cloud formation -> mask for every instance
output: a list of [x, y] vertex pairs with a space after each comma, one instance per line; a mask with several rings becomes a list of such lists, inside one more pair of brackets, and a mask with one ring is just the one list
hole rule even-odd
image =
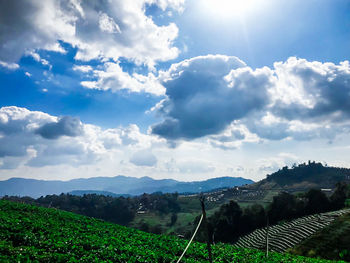
[[120, 57], [129, 59], [139, 64], [143, 63], [152, 67], [156, 61], [164, 61], [177, 57], [179, 50], [172, 44], [178, 33], [176, 25], [172, 23], [162, 26], [156, 25], [152, 19], [145, 14], [146, 7], [151, 4], [158, 5], [161, 9], [172, 8], [181, 12], [184, 0], [138, 0], [132, 1], [114, 0], [110, 1], [50, 0], [43, 1], [29, 0], [20, 0], [12, 1], [0, 0], [0, 61], [6, 65], [18, 62], [23, 54], [41, 49], [61, 52], [65, 52], [64, 48], [60, 45], [61, 41], [70, 44], [78, 49], [75, 59], [86, 61], [93, 59], [104, 58], [116, 60]]
[[[244, 141], [245, 134], [255, 134], [259, 138], [273, 140], [280, 140], [288, 138], [299, 140], [309, 140], [315, 138], [325, 138], [332, 141], [337, 134], [349, 132], [350, 122], [350, 66], [347, 60], [337, 65], [333, 63], [310, 62], [306, 60], [292, 57], [285, 62], [276, 62], [273, 68], [266, 67], [255, 69], [249, 67], [237, 58], [219, 55], [209, 55], [194, 58], [172, 65], [168, 71], [161, 73], [162, 84], [166, 89], [166, 98], [152, 109], [165, 120], [152, 126], [152, 133], [170, 140], [184, 139], [189, 140], [211, 135], [210, 142], [213, 146], [223, 148], [236, 148], [238, 141]], [[250, 141], [257, 141], [253, 135]], [[232, 126], [240, 126], [239, 130]]]
[[57, 122], [53, 122], [47, 123], [40, 127], [35, 131], [36, 133], [41, 135], [43, 138], [50, 139], [56, 139], [62, 136], [67, 136], [74, 137], [82, 134], [83, 132], [83, 128], [82, 124], [78, 118], [76, 118], [69, 116], [65, 116], [60, 118]]
[[[89, 89], [108, 90], [115, 92], [121, 90], [128, 90], [132, 92], [144, 92], [156, 95], [164, 95], [165, 91], [163, 86], [159, 83], [157, 79], [152, 72], [147, 75], [143, 75], [135, 73], [131, 75], [123, 70], [119, 64], [119, 63], [110, 62], [106, 62], [102, 69], [93, 70], [93, 76], [95, 80], [87, 81], [82, 81], [81, 84], [84, 87]], [[89, 72], [87, 67], [75, 67], [76, 71], [77, 70]]]
[[199, 57], [187, 60], [174, 65], [162, 76], [163, 80], [162, 84], [166, 89], [167, 98], [158, 104], [154, 110], [159, 114], [165, 117], [164, 122], [152, 126], [152, 132], [168, 139], [176, 139], [181, 138], [188, 139], [192, 139], [212, 134], [216, 134], [222, 131], [233, 121], [243, 118], [253, 111], [260, 110], [264, 108], [269, 102], [269, 98], [267, 92], [268, 87], [272, 85], [272, 71], [267, 68], [253, 70], [246, 66], [244, 62], [235, 57], [209, 55], [204, 57]]
[[62, 164], [77, 166], [85, 164], [93, 164], [102, 159], [108, 159], [111, 153], [128, 147], [130, 151], [134, 149], [138, 150], [155, 145], [160, 142], [156, 138], [141, 133], [139, 129], [136, 125], [104, 130], [97, 126], [81, 123], [79, 119], [70, 116], [60, 117], [51, 116], [42, 112], [34, 111], [30, 111], [24, 108], [12, 106], [0, 108], [0, 169], [13, 169], [20, 165], [39, 167]]

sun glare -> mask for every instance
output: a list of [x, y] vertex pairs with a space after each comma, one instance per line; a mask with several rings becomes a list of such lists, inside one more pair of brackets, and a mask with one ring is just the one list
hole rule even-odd
[[205, 10], [207, 12], [223, 17], [240, 17], [245, 16], [249, 13], [254, 10], [261, 1], [259, 0], [203, 0], [202, 3]]

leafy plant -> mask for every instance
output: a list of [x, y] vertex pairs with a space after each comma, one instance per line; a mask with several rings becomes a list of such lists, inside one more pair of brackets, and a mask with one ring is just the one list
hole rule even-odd
[[[0, 200], [0, 262], [110, 262], [172, 262], [180, 256], [188, 241], [180, 239], [174, 236], [157, 235], [144, 232], [76, 214], [51, 208], [50, 209], [36, 206]], [[267, 261], [263, 251], [235, 247], [225, 244], [217, 244], [212, 248], [214, 262], [328, 262], [325, 261], [287, 254], [271, 253]], [[207, 262], [208, 255], [205, 243], [193, 242], [181, 262]]]

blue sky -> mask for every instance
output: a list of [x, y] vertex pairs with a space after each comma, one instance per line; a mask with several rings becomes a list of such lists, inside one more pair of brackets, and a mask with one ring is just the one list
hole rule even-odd
[[285, 165], [311, 160], [322, 161], [332, 165], [348, 166], [350, 119], [350, 67], [347, 61], [350, 54], [350, 2], [343, 0], [304, 1], [220, 0], [161, 0], [109, 1], [49, 0], [42, 4], [32, 0], [15, 0], [10, 3], [0, 1], [0, 179], [19, 177], [66, 180], [80, 177], [125, 175], [186, 180], [198, 180], [221, 176], [241, 176], [257, 180]]

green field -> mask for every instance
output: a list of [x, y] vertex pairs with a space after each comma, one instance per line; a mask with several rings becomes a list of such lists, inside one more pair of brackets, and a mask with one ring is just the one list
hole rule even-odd
[[[171, 236], [151, 234], [68, 212], [1, 200], [0, 205], [0, 262], [7, 262], [173, 262], [179, 257], [188, 241]], [[213, 254], [214, 262], [330, 262], [286, 254], [270, 253], [270, 258], [266, 260], [263, 252], [258, 250], [234, 248], [232, 245], [218, 244], [213, 247]], [[182, 262], [207, 262], [206, 244], [193, 242]]]

